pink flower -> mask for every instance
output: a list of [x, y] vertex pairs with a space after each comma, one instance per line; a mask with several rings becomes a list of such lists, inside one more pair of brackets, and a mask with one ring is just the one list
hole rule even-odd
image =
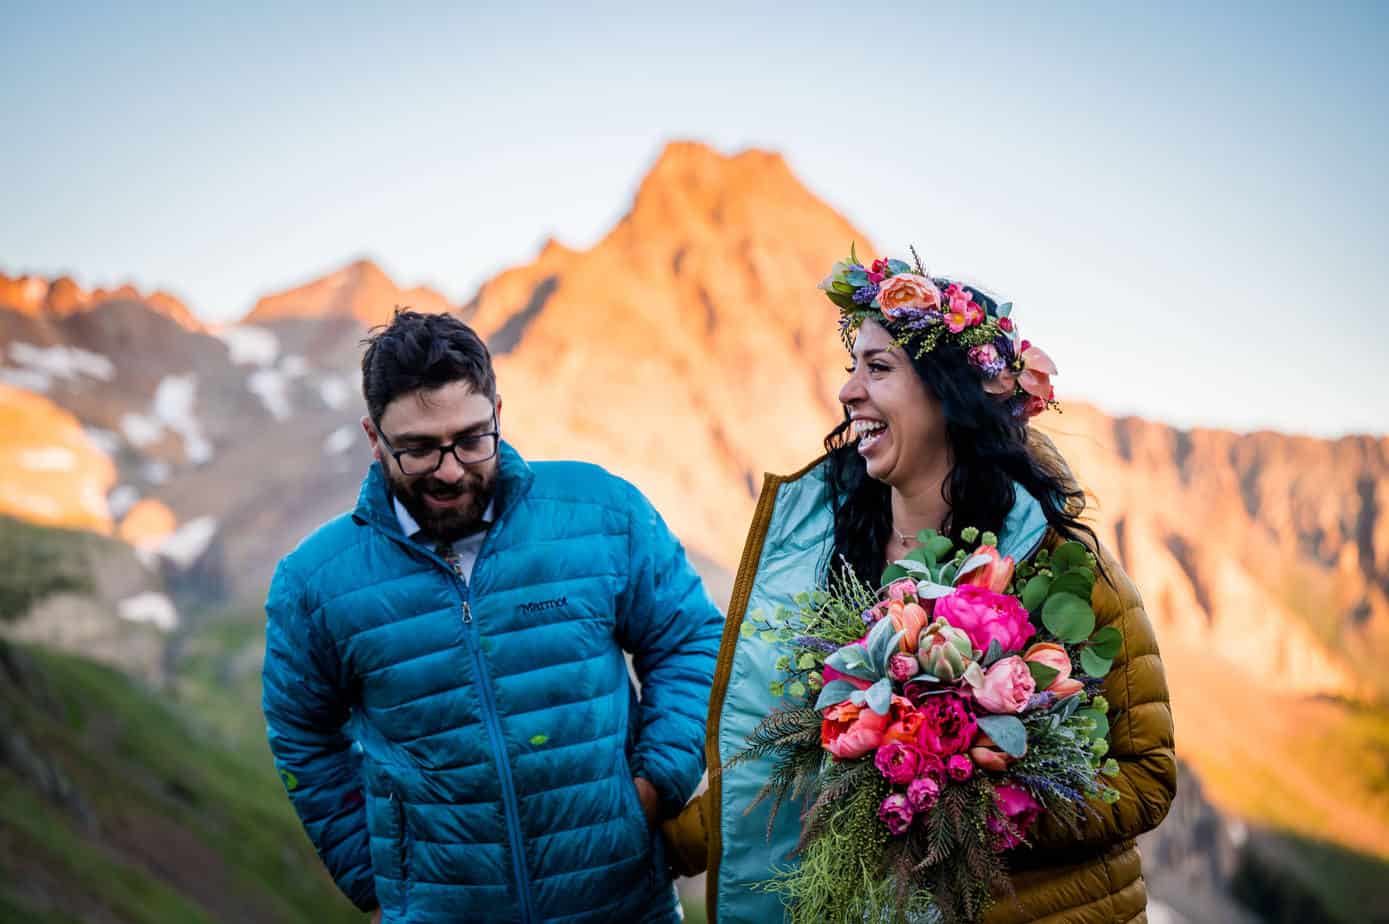
[[953, 307], [943, 315], [944, 322], [949, 330], [953, 333], [959, 333], [966, 329], [970, 325], [968, 312], [964, 309], [956, 310]]
[[991, 814], [985, 825], [994, 836], [993, 849], [997, 851], [1007, 850], [1022, 843], [1025, 835], [1042, 811], [1042, 806], [1025, 790], [1009, 784], [1003, 784], [995, 787], [995, 803], [1000, 812], [1007, 820], [1007, 825]]
[[952, 625], [966, 632], [977, 650], [987, 652], [991, 641], [998, 640], [1004, 652], [1020, 651], [1037, 630], [1030, 624], [1027, 611], [1015, 597], [1003, 595], [982, 587], [966, 585], [957, 588], [954, 593], [934, 601], [934, 612], [938, 617], [942, 616]]
[[969, 746], [977, 731], [977, 724], [968, 704], [960, 695], [953, 693], [927, 695], [917, 707], [922, 719], [918, 730], [917, 743], [923, 751], [943, 757], [964, 752]]
[[1024, 660], [1017, 656], [1009, 656], [996, 661], [984, 674], [983, 683], [974, 689], [974, 701], [985, 711], [997, 714], [1016, 714], [1022, 712], [1035, 691], [1035, 682]]
[[1011, 333], [1013, 331], [1014, 327], [1012, 320], [1008, 317], [1003, 317], [998, 319], [998, 323], [1001, 330], [1007, 333]]
[[865, 707], [861, 707], [845, 701], [825, 709], [821, 732], [822, 747], [841, 760], [859, 758], [872, 751], [881, 744], [884, 731], [888, 722], [888, 716], [880, 715]]
[[967, 780], [972, 776], [974, 767], [972, 761], [964, 755], [956, 754], [949, 757], [945, 764], [945, 768], [948, 775], [952, 780], [961, 781]]
[[1029, 341], [1023, 340], [1015, 349], [1020, 367], [1006, 370], [983, 384], [989, 394], [1010, 396], [1019, 385], [1029, 395], [1051, 401], [1054, 391], [1049, 377], [1058, 374], [1056, 366], [1049, 356], [1039, 348], [1031, 345]]
[[909, 680], [919, 672], [919, 666], [915, 657], [906, 653], [898, 652], [890, 657], [888, 667], [888, 673], [891, 679], [898, 683], [904, 683]]
[[934, 282], [927, 277], [911, 273], [899, 273], [883, 282], [877, 297], [883, 314], [889, 319], [894, 319], [909, 310], [920, 310], [936, 309], [940, 308], [940, 293]]
[[1056, 695], [1058, 699], [1063, 699], [1080, 692], [1083, 688], [1083, 683], [1071, 677], [1072, 669], [1071, 658], [1062, 646], [1055, 643], [1045, 642], [1032, 645], [1023, 655], [1024, 661], [1042, 664], [1059, 672], [1045, 690]]
[[913, 744], [896, 741], [891, 741], [878, 748], [875, 758], [875, 765], [881, 774], [893, 785], [902, 785], [908, 783], [919, 775], [922, 755]]
[[880, 806], [878, 816], [885, 824], [892, 835], [901, 835], [909, 829], [914, 817], [914, 813], [905, 794], [893, 793], [886, 797]]
[[942, 788], [940, 782], [931, 776], [922, 776], [911, 781], [907, 788], [906, 799], [911, 809], [917, 812], [924, 812], [930, 810], [935, 804], [939, 797]]
[[970, 302], [966, 307], [964, 313], [967, 326], [975, 326], [983, 322], [985, 316], [985, 312], [982, 306], [976, 302]]
[[887, 594], [889, 601], [904, 602], [907, 595], [915, 596], [917, 585], [915, 581], [909, 578], [902, 578], [890, 584], [887, 589]]
[[1046, 399], [1033, 395], [1029, 395], [1024, 406], [1024, 413], [1029, 418], [1035, 417], [1046, 411], [1048, 404]]
[[957, 578], [956, 585], [972, 585], [984, 587], [996, 593], [1001, 593], [1005, 590], [1012, 578], [1015, 563], [1011, 557], [1001, 556], [995, 546], [982, 545], [970, 556], [984, 555], [990, 560], [984, 564], [976, 567]]

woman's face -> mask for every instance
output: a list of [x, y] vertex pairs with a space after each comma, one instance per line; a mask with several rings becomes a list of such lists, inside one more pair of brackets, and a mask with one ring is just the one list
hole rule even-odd
[[865, 460], [868, 476], [890, 485], [904, 486], [919, 474], [926, 474], [937, 452], [945, 446], [946, 430], [944, 415], [939, 402], [913, 368], [907, 353], [892, 344], [892, 338], [880, 324], [870, 320], [862, 325], [853, 348], [850, 374], [839, 394], [839, 400], [848, 409], [853, 434], [858, 440], [857, 450]]

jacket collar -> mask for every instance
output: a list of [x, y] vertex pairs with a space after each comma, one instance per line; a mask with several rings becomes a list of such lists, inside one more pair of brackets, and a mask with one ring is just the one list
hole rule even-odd
[[[404, 535], [395, 511], [387, 477], [379, 462], [372, 462], [361, 486], [356, 506], [352, 514], [353, 518], [359, 522], [372, 524], [392, 535]], [[495, 494], [491, 506], [495, 520], [503, 519], [511, 508], [518, 504], [529, 490], [534, 478], [533, 470], [509, 443], [502, 441], [499, 451], [500, 463]]]

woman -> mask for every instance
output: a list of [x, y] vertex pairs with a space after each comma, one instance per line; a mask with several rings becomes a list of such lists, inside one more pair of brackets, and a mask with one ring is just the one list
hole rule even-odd
[[846, 568], [875, 587], [885, 565], [912, 550], [919, 530], [932, 529], [957, 537], [968, 526], [997, 533], [1000, 553], [1020, 560], [1072, 538], [1095, 549], [1102, 573], [1091, 599], [1099, 624], [1120, 628], [1125, 645], [1106, 680], [1104, 694], [1110, 704], [1111, 750], [1122, 772], [1112, 782], [1122, 796], [1113, 806], [1097, 801], [1078, 834], [1045, 814], [1029, 835], [1029, 845], [1008, 852], [1012, 890], [1001, 889], [986, 924], [1143, 922], [1146, 897], [1134, 838], [1161, 822], [1174, 795], [1176, 774], [1167, 691], [1152, 629], [1132, 582], [1079, 519], [1084, 497], [1049, 440], [1028, 430], [1027, 420], [1053, 405], [1050, 358], [1018, 337], [1009, 309], [976, 291], [896, 261], [876, 261], [867, 269], [851, 257], [821, 285], [841, 312], [841, 328], [853, 359], [839, 396], [846, 418], [826, 439], [826, 456], [791, 477], [767, 476], [735, 583], [712, 694], [706, 748], [711, 788], [665, 828], [675, 862], [687, 874], [706, 869], [709, 921], [769, 924], [784, 916], [777, 896], [749, 887], [786, 863], [798, 836], [797, 811], [782, 811], [769, 828], [767, 802], [746, 811], [767, 778], [771, 761], [752, 761], [723, 769], [759, 722], [780, 704], [767, 691], [779, 653], [774, 645], [740, 632], [746, 614], [789, 604], [791, 595], [825, 582], [832, 568]]

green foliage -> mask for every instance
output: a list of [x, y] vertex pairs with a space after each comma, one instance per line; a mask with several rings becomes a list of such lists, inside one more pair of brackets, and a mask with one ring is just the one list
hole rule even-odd
[[[93, 906], [106, 908], [113, 920], [158, 924], [228, 920], [355, 922], [362, 918], [328, 880], [287, 799], [262, 740], [257, 750], [232, 750], [187, 712], [171, 707], [114, 670], [77, 658], [29, 648], [16, 648], [43, 681], [42, 696], [8, 685], [0, 671], [0, 709], [11, 723], [7, 730], [25, 736], [34, 752], [70, 782], [96, 824], [94, 834], [70, 808], [41, 796], [27, 779], [0, 767], [0, 908], [31, 906], [24, 869], [40, 870], [54, 886], [40, 907], [69, 910], [79, 919]], [[57, 912], [26, 913], [14, 920], [64, 920]], [[188, 885], [218, 883], [216, 891]]]
[[77, 531], [37, 526], [10, 517], [0, 516], [0, 621], [19, 619], [34, 605], [46, 597], [60, 592], [91, 593], [93, 586], [87, 567], [84, 545], [90, 537]]

